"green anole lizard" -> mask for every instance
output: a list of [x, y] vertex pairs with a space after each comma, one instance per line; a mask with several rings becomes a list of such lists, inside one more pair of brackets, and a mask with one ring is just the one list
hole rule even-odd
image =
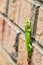
[[30, 21], [31, 20], [27, 19], [25, 21], [25, 31], [24, 35], [25, 33], [25, 37], [26, 49], [26, 55], [27, 61], [32, 51], [32, 47], [30, 43], [31, 43], [31, 39], [30, 36], [31, 28]]

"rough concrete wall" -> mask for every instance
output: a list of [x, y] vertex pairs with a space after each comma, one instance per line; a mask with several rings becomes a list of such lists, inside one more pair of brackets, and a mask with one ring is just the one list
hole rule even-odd
[[[31, 35], [34, 39], [35, 37], [35, 41], [36, 39], [38, 46], [40, 43], [41, 48], [43, 48], [43, 0], [0, 0], [0, 46], [4, 48], [6, 51], [6, 53], [7, 51], [9, 55], [10, 54], [14, 61], [16, 61], [14, 59], [17, 58], [13, 56], [19, 56], [18, 57], [17, 64], [20, 65], [28, 65], [28, 61], [26, 59], [26, 50], [25, 52], [26, 47], [23, 33], [24, 31], [24, 22], [27, 17], [29, 17], [29, 18], [31, 22], [31, 29], [32, 27], [31, 34]], [[40, 50], [41, 49], [37, 50], [36, 46], [35, 48], [33, 44], [33, 50], [29, 65], [43, 65], [43, 55], [39, 52]], [[17, 51], [18, 55], [17, 55], [15, 49], [15, 45], [19, 47], [17, 47], [18, 49], [18, 53]], [[17, 36], [17, 34], [20, 33], [21, 32], [20, 36], [18, 37]], [[16, 36], [17, 38], [18, 39], [19, 38], [18, 42], [16, 39]], [[0, 58], [1, 60], [1, 56]], [[35, 42], [34, 43], [35, 45]]]

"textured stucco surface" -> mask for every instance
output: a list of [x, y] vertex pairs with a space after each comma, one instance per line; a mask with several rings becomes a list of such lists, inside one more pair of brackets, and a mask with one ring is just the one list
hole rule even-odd
[[2, 47], [0, 47], [0, 65], [12, 65], [16, 65], [16, 63], [14, 64], [14, 63], [7, 53], [4, 51]]
[[0, 11], [4, 13], [6, 12], [6, 6], [7, 0], [0, 0]]
[[37, 27], [36, 36], [36, 40], [40, 42], [39, 43], [43, 46], [43, 14], [42, 16], [43, 12], [43, 8], [40, 7], [39, 12], [37, 23]]

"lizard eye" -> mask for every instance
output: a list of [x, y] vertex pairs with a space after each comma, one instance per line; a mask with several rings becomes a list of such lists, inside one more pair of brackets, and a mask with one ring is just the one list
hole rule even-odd
[[27, 31], [31, 31], [31, 27], [30, 29]]

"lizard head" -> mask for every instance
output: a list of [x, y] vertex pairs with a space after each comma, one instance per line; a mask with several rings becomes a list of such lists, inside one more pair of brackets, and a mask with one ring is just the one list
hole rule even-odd
[[29, 32], [30, 30], [31, 32], [31, 28], [30, 21], [31, 20], [27, 19], [25, 21], [25, 30]]

